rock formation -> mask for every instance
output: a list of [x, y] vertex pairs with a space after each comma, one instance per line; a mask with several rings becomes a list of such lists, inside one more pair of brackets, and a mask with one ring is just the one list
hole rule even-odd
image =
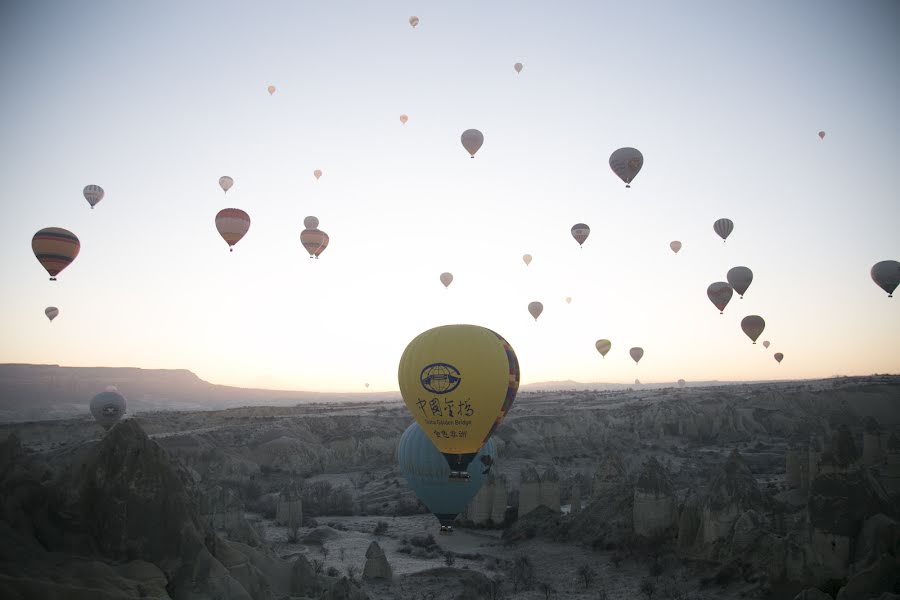
[[477, 524], [483, 524], [492, 523], [497, 526], [504, 522], [507, 504], [506, 479], [501, 475], [497, 474], [493, 472], [488, 475], [482, 486], [467, 508], [466, 513], [467, 518]]
[[846, 424], [842, 424], [833, 434], [830, 445], [821, 455], [818, 465], [817, 476], [829, 473], [846, 473], [854, 469], [859, 462], [860, 456], [851, 432]]
[[787, 451], [786, 456], [786, 467], [785, 484], [788, 489], [797, 489], [801, 488], [802, 477], [801, 476], [801, 465], [800, 454], [796, 448], [792, 445]]
[[745, 511], [752, 510], [765, 511], [767, 504], [748, 465], [737, 451], [733, 449], [722, 469], [713, 480], [702, 509], [702, 541], [709, 544], [728, 538], [731, 534], [733, 525]]
[[596, 497], [606, 491], [622, 485], [625, 481], [626, 470], [621, 457], [618, 453], [608, 453], [598, 467], [592, 479], [591, 496]]
[[540, 497], [540, 504], [549, 508], [556, 513], [560, 512], [560, 486], [558, 473], [554, 467], [550, 466], [541, 474]]
[[392, 576], [391, 568], [382, 549], [376, 541], [372, 541], [369, 546], [366, 552], [366, 560], [363, 571], [362, 577], [367, 580], [381, 579], [386, 580], [390, 580]]
[[882, 443], [888, 441], [882, 439], [882, 433], [877, 421], [870, 416], [865, 419], [864, 425], [863, 442], [863, 464], [867, 466], [874, 466], [880, 464], [884, 458], [885, 448]]
[[302, 501], [298, 498], [294, 499], [280, 499], [276, 508], [276, 516], [275, 520], [276, 524], [289, 527], [300, 527], [303, 521], [302, 512]]
[[529, 466], [521, 470], [520, 479], [519, 506], [518, 516], [521, 517], [527, 514], [539, 506], [545, 506], [555, 512], [559, 512], [560, 508], [559, 497], [559, 478], [556, 470], [551, 467], [541, 476], [534, 467]]
[[675, 499], [671, 480], [665, 468], [652, 456], [644, 465], [634, 489], [633, 514], [633, 523], [635, 535], [652, 538], [659, 536], [676, 525], [676, 514]]

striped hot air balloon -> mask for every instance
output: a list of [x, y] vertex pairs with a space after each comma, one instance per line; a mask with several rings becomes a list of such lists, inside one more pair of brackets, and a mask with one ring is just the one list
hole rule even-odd
[[227, 191], [233, 186], [234, 182], [233, 178], [229, 176], [221, 176], [218, 181], [220, 186], [223, 190], [223, 192], [227, 194]]
[[105, 195], [103, 188], [97, 185], [91, 184], [84, 187], [83, 191], [83, 195], [90, 205], [91, 209], [93, 209], [95, 205], [101, 201]]
[[66, 229], [54, 227], [40, 229], [32, 238], [32, 249], [37, 259], [48, 272], [51, 281], [56, 281], [56, 276], [75, 260], [80, 250], [80, 242], [76, 235]]
[[233, 246], [239, 242], [249, 230], [250, 224], [250, 218], [248, 214], [241, 209], [231, 208], [227, 208], [220, 211], [215, 218], [215, 224], [218, 231], [229, 247], [229, 251], [233, 251]]
[[612, 153], [609, 159], [609, 164], [614, 173], [626, 183], [626, 188], [630, 188], [630, 184], [642, 168], [643, 162], [643, 157], [641, 152], [634, 148], [628, 147], [624, 147], [619, 149]]
[[300, 242], [309, 254], [310, 258], [317, 258], [324, 250], [327, 246], [329, 241], [328, 235], [324, 232], [316, 228], [308, 228], [300, 233]]
[[57, 317], [59, 313], [59, 308], [50, 306], [45, 309], [45, 314], [51, 322]]
[[723, 239], [723, 243], [731, 233], [735, 227], [733, 223], [730, 219], [722, 218], [715, 221], [713, 227], [714, 231]]
[[571, 229], [571, 234], [576, 241], [578, 242], [580, 247], [581, 247], [588, 237], [590, 233], [590, 229], [589, 226], [583, 223], [578, 223], [573, 225]]

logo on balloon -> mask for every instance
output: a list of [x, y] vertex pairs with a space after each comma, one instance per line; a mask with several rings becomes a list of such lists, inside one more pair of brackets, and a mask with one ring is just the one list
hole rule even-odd
[[446, 394], [453, 391], [459, 386], [461, 379], [459, 370], [455, 367], [446, 363], [433, 363], [423, 368], [420, 375], [420, 380], [424, 389], [435, 394]]

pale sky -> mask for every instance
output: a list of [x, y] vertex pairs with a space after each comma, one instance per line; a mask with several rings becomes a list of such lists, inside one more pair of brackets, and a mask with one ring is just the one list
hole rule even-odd
[[[461, 322], [487, 326], [508, 339], [519, 357], [523, 383], [568, 379], [597, 382], [788, 379], [900, 371], [900, 296], [891, 299], [870, 280], [869, 268], [882, 259], [900, 260], [900, 2], [880, 1], [529, 2], [468, 0], [455, 2], [63, 2], [14, 0], [0, 4], [0, 170], [4, 218], [0, 219], [0, 362], [190, 369], [213, 384], [328, 391], [397, 390], [397, 364], [408, 341], [431, 326]], [[32, 254], [31, 236], [49, 226], [65, 227], [81, 238], [81, 254], [53, 283]], [[706, 287], [740, 264], [751, 268], [755, 278], [744, 299], [734, 298], [721, 316], [706, 297]], [[249, 212], [252, 228], [231, 254], [214, 227], [214, 215], [228, 206]], [[628, 190], [607, 166], [610, 153], [625, 145], [642, 150], [644, 168]], [[310, 260], [298, 239], [306, 215], [316, 215], [332, 241], [319, 260]], [[738, 324], [750, 313], [764, 317], [769, 350], [751, 343]], [[483, 131], [485, 144], [472, 160], [461, 146], [460, 134], [471, 127]], [[102, 185], [107, 196], [91, 211], [81, 191], [86, 184]], [[720, 217], [732, 218], [736, 228], [724, 245], [711, 226]], [[578, 221], [592, 228], [582, 250], [569, 233]], [[613, 341], [605, 360], [593, 348], [599, 337]], [[536, 323], [526, 309], [534, 299], [546, 307]], [[223, 174], [236, 180], [226, 197], [216, 183]], [[633, 345], [646, 350], [639, 366], [627, 354]], [[443, 270], [455, 275], [448, 290], [438, 280]], [[61, 311], [51, 324], [43, 313], [51, 304]], [[668, 247], [673, 239], [684, 243], [677, 256]]]

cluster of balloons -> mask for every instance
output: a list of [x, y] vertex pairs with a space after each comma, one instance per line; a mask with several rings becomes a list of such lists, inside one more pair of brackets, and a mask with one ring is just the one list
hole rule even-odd
[[513, 349], [504, 338], [492, 330], [475, 325], [459, 324], [436, 327], [419, 334], [406, 347], [399, 361], [398, 380], [403, 400], [415, 421], [402, 436], [397, 450], [402, 473], [418, 496], [440, 520], [442, 532], [450, 531], [452, 522], [477, 492], [494, 462], [494, 451], [489, 439], [513, 405], [518, 388], [520, 377], [518, 360]]

